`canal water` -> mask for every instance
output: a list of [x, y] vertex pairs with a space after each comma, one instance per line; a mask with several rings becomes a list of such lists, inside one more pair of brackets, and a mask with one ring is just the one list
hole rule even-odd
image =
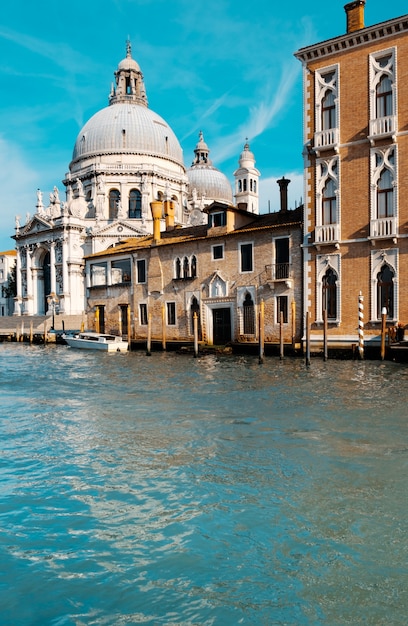
[[378, 361], [313, 361], [308, 369], [301, 359], [266, 358], [262, 366], [255, 357], [192, 356], [158, 353], [103, 354], [77, 351], [63, 346], [0, 345], [1, 418], [0, 423], [0, 621], [3, 626], [127, 625], [132, 624], [178, 626], [366, 625], [406, 626], [408, 611], [408, 525], [407, 521], [408, 433], [408, 366]]

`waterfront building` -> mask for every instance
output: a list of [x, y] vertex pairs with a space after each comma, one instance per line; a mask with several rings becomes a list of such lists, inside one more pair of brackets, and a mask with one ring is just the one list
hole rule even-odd
[[408, 294], [406, 277], [408, 272], [408, 91], [408, 15], [367, 27], [363, 24], [365, 0], [356, 0], [345, 5], [347, 29], [346, 34], [297, 50], [295, 56], [302, 62], [304, 90], [304, 181], [305, 187], [304, 234], [304, 312], [309, 313], [311, 324], [311, 345], [321, 343], [324, 323], [327, 316], [329, 345], [349, 346], [358, 341], [359, 299], [362, 312], [361, 328], [366, 345], [378, 340], [384, 314], [389, 326], [408, 323]]
[[[68, 172], [64, 177], [65, 199], [56, 185], [48, 197], [38, 188], [34, 215], [27, 213], [24, 221], [16, 217], [15, 239], [17, 254], [17, 294], [14, 315], [40, 315], [56, 310], [66, 315], [80, 315], [85, 309], [85, 256], [102, 251], [129, 237], [144, 237], [154, 230], [149, 204], [153, 201], [172, 202], [176, 226], [202, 225], [208, 217], [202, 211], [214, 201], [233, 203], [232, 187], [227, 177], [213, 165], [209, 155], [210, 151], [201, 132], [194, 152], [195, 158], [190, 168], [186, 168], [180, 143], [167, 122], [149, 108], [142, 71], [132, 56], [129, 42], [126, 57], [118, 65], [109, 98], [109, 105], [94, 114], [77, 135]], [[258, 171], [252, 154], [246, 144], [241, 160], [236, 186], [246, 190], [239, 202], [252, 198], [248, 211], [258, 213]]]
[[10, 292], [10, 282], [12, 278], [12, 272], [16, 262], [16, 250], [7, 250], [9, 251], [0, 252], [0, 316], [10, 316], [13, 312], [13, 296]]
[[[141, 238], [133, 238], [86, 258], [87, 326], [96, 330], [125, 335], [134, 340], [147, 340], [150, 325], [153, 340], [192, 341], [194, 336], [194, 314], [197, 314], [198, 338], [207, 344], [225, 344], [232, 341], [250, 343], [259, 342], [259, 310], [264, 309], [264, 342], [279, 342], [281, 329], [284, 342], [294, 344], [300, 342], [302, 329], [301, 263], [302, 207], [287, 210], [287, 178], [279, 180], [282, 201], [280, 211], [259, 215], [247, 210], [246, 205], [235, 206], [216, 201], [204, 210], [208, 217], [207, 223], [180, 229], [174, 223], [175, 208], [170, 201], [152, 203], [154, 234]], [[166, 223], [165, 231], [160, 232], [160, 221], [164, 212]]]

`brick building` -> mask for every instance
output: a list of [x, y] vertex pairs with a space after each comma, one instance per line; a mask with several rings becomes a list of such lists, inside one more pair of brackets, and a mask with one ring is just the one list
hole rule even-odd
[[349, 346], [358, 342], [358, 318], [359, 295], [363, 297], [364, 346], [376, 344], [379, 339], [382, 315], [386, 308], [387, 325], [408, 324], [408, 141], [408, 15], [368, 27], [364, 25], [365, 0], [356, 0], [345, 5], [347, 34], [298, 50], [295, 55], [303, 64], [304, 98], [304, 163], [305, 185], [304, 240], [304, 311], [309, 313], [311, 324], [311, 346], [319, 344], [323, 336], [323, 321], [327, 314], [329, 345]]
[[[153, 341], [165, 337], [167, 341], [192, 341], [194, 336], [193, 317], [197, 312], [199, 337], [204, 343], [218, 345], [236, 341], [254, 343], [259, 340], [259, 304], [263, 301], [265, 322], [264, 333], [266, 342], [278, 342], [280, 337], [281, 311], [284, 343], [289, 344], [300, 341], [302, 332], [301, 259], [302, 223], [302, 206], [288, 211], [284, 199], [280, 211], [264, 215], [256, 215], [243, 208], [216, 202], [207, 208], [208, 224], [182, 228], [174, 228], [171, 202], [152, 202], [154, 229], [153, 235], [130, 239], [107, 250], [92, 255], [86, 258], [87, 312], [87, 328], [125, 335], [136, 340], [147, 339], [150, 318]], [[282, 198], [286, 198], [287, 179], [281, 179]], [[160, 233], [160, 219], [166, 216], [166, 230]]]

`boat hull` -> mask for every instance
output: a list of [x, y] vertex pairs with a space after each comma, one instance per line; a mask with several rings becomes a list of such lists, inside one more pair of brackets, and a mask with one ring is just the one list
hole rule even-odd
[[124, 352], [128, 351], [128, 342], [123, 340], [119, 337], [103, 335], [99, 335], [95, 333], [81, 333], [76, 336], [64, 336], [65, 341], [71, 348], [90, 350], [96, 350], [110, 352]]

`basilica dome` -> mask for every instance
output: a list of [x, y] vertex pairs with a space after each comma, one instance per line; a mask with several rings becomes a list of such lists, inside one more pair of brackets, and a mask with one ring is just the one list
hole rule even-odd
[[115, 154], [129, 154], [146, 155], [174, 161], [183, 165], [183, 156], [181, 147], [174, 133], [165, 120], [144, 105], [134, 103], [118, 102], [99, 111], [87, 122], [78, 135], [73, 152], [73, 162], [93, 156]]
[[195, 196], [213, 201], [223, 202], [229, 204], [233, 204], [233, 196], [231, 184], [228, 179], [222, 172], [212, 165], [212, 162], [209, 157], [209, 149], [203, 138], [203, 134], [201, 131], [199, 135], [199, 140], [194, 151], [196, 155], [191, 167], [186, 171], [189, 182], [190, 193]]

